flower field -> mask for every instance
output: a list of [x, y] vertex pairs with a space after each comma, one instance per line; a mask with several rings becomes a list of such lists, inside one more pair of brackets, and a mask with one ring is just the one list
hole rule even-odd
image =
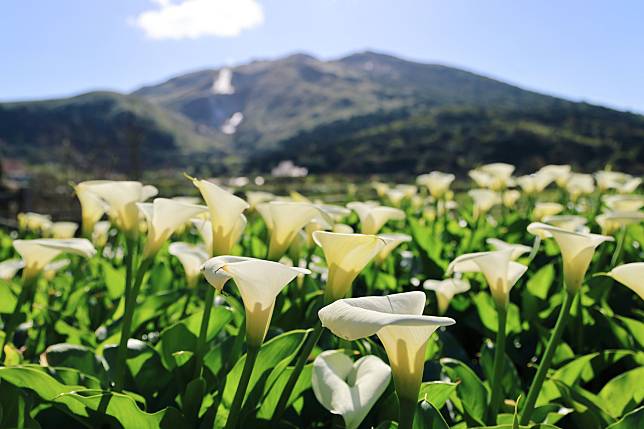
[[574, 173], [568, 165], [548, 165], [529, 175], [517, 176], [512, 165], [494, 162], [469, 171], [469, 178], [438, 172], [421, 175], [411, 184], [373, 182], [368, 189], [331, 202], [293, 192], [289, 196], [227, 187], [210, 180], [187, 177], [191, 195], [158, 195], [157, 187], [132, 181], [87, 180], [73, 186], [83, 215], [81, 224], [53, 219], [45, 213], [20, 213], [17, 231], [0, 230], [0, 428], [395, 428], [408, 429], [523, 428], [638, 429], [644, 427], [644, 249], [644, 196], [640, 190], [641, 178], [607, 170], [590, 174]]

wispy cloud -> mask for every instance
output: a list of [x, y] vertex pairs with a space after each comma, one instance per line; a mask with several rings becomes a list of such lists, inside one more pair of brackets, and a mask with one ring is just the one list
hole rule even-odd
[[255, 0], [152, 0], [158, 7], [141, 13], [134, 20], [135, 25], [141, 28], [147, 36], [153, 39], [196, 39], [204, 36], [231, 37], [238, 36], [242, 31], [256, 27], [262, 24], [265, 19], [261, 5]]

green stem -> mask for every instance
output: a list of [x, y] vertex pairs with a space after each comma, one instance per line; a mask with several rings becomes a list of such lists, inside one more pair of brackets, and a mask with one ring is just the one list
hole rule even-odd
[[569, 315], [571, 306], [575, 296], [575, 292], [572, 292], [566, 289], [564, 298], [557, 321], [548, 343], [546, 349], [535, 376], [530, 387], [524, 407], [521, 416], [520, 425], [526, 425], [530, 422], [530, 418], [534, 409], [534, 407], [553, 357], [560, 340]]
[[470, 230], [471, 233], [468, 239], [467, 245], [464, 250], [464, 253], [469, 253], [471, 249], [474, 242], [474, 237], [479, 226], [482, 214], [479, 213], [475, 221], [473, 222], [472, 227]]
[[614, 268], [621, 261], [626, 233], [626, 227], [622, 226], [619, 234], [618, 239], [615, 250], [611, 259], [610, 268]]
[[17, 299], [15, 307], [4, 328], [5, 334], [4, 339], [0, 341], [0, 362], [2, 362], [4, 358], [4, 345], [11, 342], [14, 334], [19, 324], [20, 318], [24, 304], [29, 301], [29, 297], [32, 296], [32, 289], [34, 289], [37, 281], [38, 276], [34, 276], [27, 279], [23, 279], [23, 282], [20, 293]]
[[142, 261], [136, 272], [136, 277], [131, 285], [131, 290], [126, 294], [125, 309], [120, 339], [117, 352], [116, 369], [114, 374], [115, 386], [115, 390], [120, 391], [124, 388], [125, 379], [127, 354], [127, 344], [131, 333], [131, 329], [136, 302], [143, 280], [148, 268], [153, 261], [154, 257], [148, 257]]
[[273, 414], [272, 421], [277, 422], [280, 420], [288, 405], [288, 401], [306, 363], [313, 349], [318, 342], [324, 329], [319, 319], [318, 320], [312, 330], [307, 339], [306, 342], [301, 350], [293, 370], [286, 384], [283, 389], [280, 397]]
[[203, 359], [205, 352], [206, 341], [209, 322], [214, 301], [215, 291], [215, 287], [208, 286], [205, 298], [205, 306], [201, 322], [200, 331], [196, 347], [196, 360], [194, 378], [198, 378], [200, 376], [203, 365]]
[[408, 399], [410, 398], [399, 397], [399, 416], [398, 429], [412, 429], [417, 402], [416, 400]]
[[237, 427], [239, 416], [247, 388], [251, 376], [260, 348], [261, 347], [251, 347], [249, 346], [247, 350], [246, 357], [243, 369], [231, 407], [225, 427], [225, 429], [232, 429]]
[[487, 423], [490, 425], [495, 425], [499, 407], [503, 394], [501, 381], [502, 381], [505, 353], [506, 331], [507, 312], [505, 308], [498, 306], [497, 308], [498, 320], [498, 327], [496, 339], [493, 369], [492, 390], [488, 413]]
[[541, 242], [541, 237], [538, 235], [536, 235], [533, 244], [531, 251], [528, 257], [528, 265], [531, 263], [536, 256], [539, 250]]

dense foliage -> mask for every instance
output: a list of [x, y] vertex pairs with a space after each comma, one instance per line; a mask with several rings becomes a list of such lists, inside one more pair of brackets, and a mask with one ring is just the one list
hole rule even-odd
[[[584, 178], [569, 176], [547, 190], [534, 191], [527, 179], [521, 181], [524, 193], [504, 190], [514, 179], [486, 183], [491, 189], [454, 195], [419, 177], [419, 187], [375, 184], [382, 206], [345, 201], [352, 211], [313, 203], [296, 193], [281, 202], [275, 196], [239, 191], [248, 202], [247, 221], [238, 241], [222, 233], [224, 210], [245, 209], [247, 204], [209, 182], [192, 179], [211, 211], [209, 216], [199, 212], [203, 207], [180, 200], [155, 199], [154, 204], [137, 206], [148, 218], [130, 224], [122, 202], [128, 189], [135, 189], [141, 202], [156, 192], [138, 184], [84, 182], [75, 189], [83, 205], [83, 235], [92, 239], [98, 253], [87, 242], [56, 242], [70, 253], [38, 268], [23, 246], [42, 236], [73, 237], [75, 226], [53, 223], [46, 216], [22, 215], [20, 232], [0, 231], [0, 311], [4, 346], [0, 371], [0, 427], [51, 428], [69, 427], [138, 428], [223, 427], [234, 418], [240, 427], [324, 428], [329, 427], [403, 427], [424, 428], [589, 428], [633, 429], [643, 427], [644, 306], [639, 296], [610, 277], [599, 275], [623, 264], [641, 261], [644, 232], [640, 211], [644, 198], [638, 194], [622, 197], [630, 211], [615, 215], [615, 184], [598, 175], [598, 187], [588, 187]], [[334, 335], [339, 328], [328, 320], [321, 326], [317, 311], [337, 298], [330, 292], [339, 278], [330, 261], [333, 256], [320, 235], [320, 228], [333, 229], [339, 235], [377, 243], [398, 239], [397, 247], [360, 271], [346, 295], [355, 297], [390, 296], [409, 291], [420, 293], [423, 313], [451, 317], [457, 324], [440, 327], [422, 345], [422, 386], [407, 411], [400, 379], [384, 381], [335, 407], [364, 410], [362, 421], [347, 411], [331, 413], [322, 393], [374, 381], [392, 366], [395, 378], [403, 370], [383, 344], [382, 332], [350, 341]], [[535, 221], [543, 220], [543, 202], [554, 202], [560, 216], [548, 220], [574, 235], [595, 240], [583, 228], [617, 237], [598, 246], [577, 290], [566, 277], [557, 238], [535, 239]], [[489, 240], [528, 245], [504, 264], [527, 269], [515, 285], [504, 292], [485, 275], [460, 267], [457, 256], [505, 245]], [[231, 269], [237, 260], [210, 259], [202, 270], [207, 280], [180, 256], [177, 241], [204, 260], [217, 251], [190, 247], [213, 239], [212, 249], [231, 244], [229, 254], [280, 260], [282, 264], [270, 262], [250, 281]], [[277, 290], [266, 338], [258, 344], [249, 338], [257, 317], [249, 303], [266, 290], [289, 264], [310, 268], [310, 274], [286, 277], [287, 286]], [[332, 350], [340, 350], [341, 359], [376, 358], [368, 378], [349, 371], [333, 384], [319, 372]], [[452, 271], [463, 273], [455, 278], [469, 281], [469, 288], [443, 290], [425, 280], [449, 278]], [[286, 224], [309, 212], [289, 240], [281, 242], [280, 207], [286, 207]], [[549, 340], [563, 307], [569, 311], [560, 342]], [[543, 386], [531, 392], [537, 370], [551, 351], [550, 369], [545, 367]], [[182, 210], [198, 219], [175, 228], [167, 222]], [[89, 210], [95, 196], [110, 216], [111, 226]], [[535, 411], [526, 419], [525, 402], [535, 392]], [[387, 215], [383, 226], [368, 216], [376, 208]], [[217, 276], [224, 271], [234, 280], [221, 285]], [[209, 218], [214, 229], [203, 236], [203, 222]], [[642, 276], [629, 286], [642, 293]], [[417, 323], [435, 323], [420, 315]], [[639, 178], [624, 179], [637, 187]], [[480, 172], [472, 176], [483, 186]], [[38, 244], [51, 250], [52, 241]], [[349, 319], [340, 327], [350, 329]]]

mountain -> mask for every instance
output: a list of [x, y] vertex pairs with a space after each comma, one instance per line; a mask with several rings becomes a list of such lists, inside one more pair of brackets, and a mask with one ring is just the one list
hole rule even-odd
[[441, 65], [419, 63], [366, 51], [326, 62], [301, 53], [274, 60], [254, 61], [244, 65], [187, 73], [158, 84], [146, 86], [128, 95], [112, 93], [92, 93], [61, 100], [0, 104], [0, 154], [36, 162], [52, 161], [85, 167], [108, 166], [114, 171], [131, 172], [143, 168], [199, 167], [216, 174], [233, 174], [250, 171], [265, 172], [280, 161], [290, 159], [316, 173], [414, 173], [439, 168], [461, 171], [485, 161], [509, 161], [527, 170], [548, 162], [570, 162], [585, 170], [602, 167], [606, 161], [635, 173], [644, 172], [644, 117], [531, 92], [481, 75]]

